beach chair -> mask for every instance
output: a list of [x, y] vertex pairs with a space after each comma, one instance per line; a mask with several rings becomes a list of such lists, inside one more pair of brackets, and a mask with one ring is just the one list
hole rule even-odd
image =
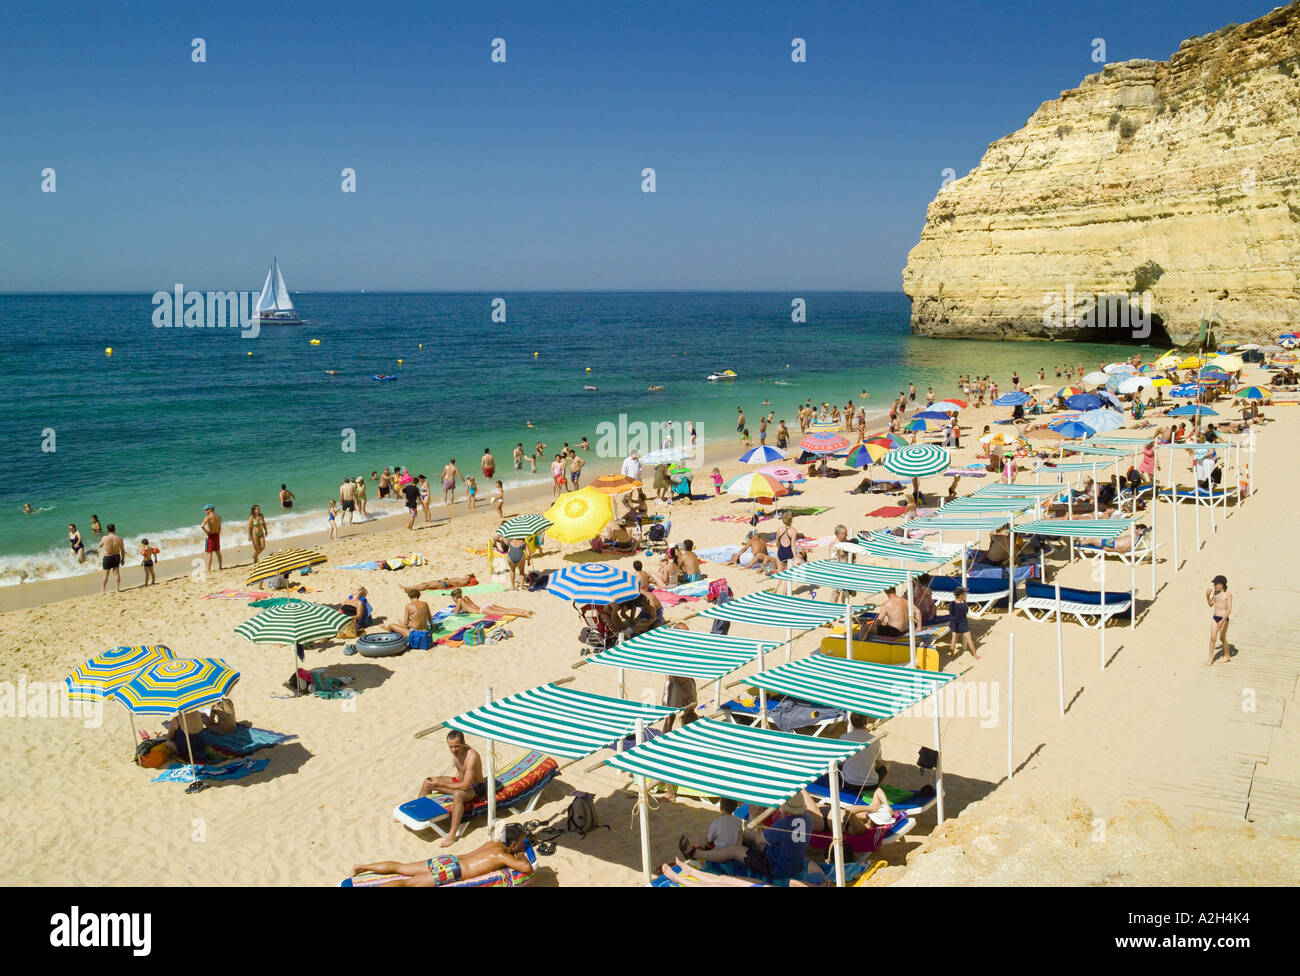
[[1151, 543], [1151, 536], [1149, 531], [1139, 531], [1137, 544], [1127, 552], [1118, 551], [1112, 546], [1082, 545], [1076, 542], [1073, 550], [1097, 564], [1109, 556], [1117, 559], [1125, 566], [1143, 563], [1151, 557], [1153, 550]]
[[[979, 617], [992, 610], [1003, 606], [1010, 593], [1006, 578], [969, 578], [966, 583], [968, 608], [971, 616]], [[930, 585], [932, 597], [937, 605], [945, 605], [951, 602], [953, 591], [962, 584], [960, 577], [944, 577], [932, 577]]]
[[[770, 696], [767, 705], [769, 724], [773, 722], [773, 712], [779, 704], [788, 702], [787, 708], [806, 708], [809, 712], [807, 724], [798, 726], [798, 728], [813, 728], [813, 736], [820, 736], [830, 727], [838, 723], [847, 722], [847, 712], [843, 710], [835, 710], [781, 696]], [[745, 725], [755, 724], [759, 719], [761, 712], [757, 696], [751, 698], [747, 696], [734, 698], [718, 706], [719, 717], [734, 724]]]
[[[530, 752], [502, 770], [497, 776], [496, 803], [498, 810], [507, 809], [521, 813], [531, 812], [536, 806], [545, 787], [559, 772], [557, 760], [538, 752]], [[447, 832], [439, 822], [450, 817], [452, 802], [449, 796], [435, 794], [405, 802], [394, 809], [393, 818], [414, 832], [429, 829], [446, 838]], [[458, 834], [462, 837], [474, 818], [486, 812], [488, 803], [485, 798], [467, 806]]]
[[[480, 877], [450, 883], [437, 886], [444, 888], [462, 888], [495, 887], [509, 888], [526, 886], [532, 882], [533, 873], [523, 873], [507, 867]], [[339, 887], [365, 887], [378, 886], [399, 876], [391, 875], [382, 875], [369, 872], [364, 872], [356, 877], [343, 879]], [[523, 853], [535, 868], [538, 854], [530, 842]]]
[[[897, 800], [890, 800], [891, 808], [909, 818], [918, 817], [936, 805], [938, 795], [933, 785], [927, 785], [905, 796], [899, 796]], [[808, 786], [807, 791], [818, 799], [829, 800], [830, 792], [827, 777], [823, 777]], [[864, 798], [852, 790], [841, 788], [840, 793], [841, 805], [858, 806], [864, 805]], [[905, 791], [893, 791], [895, 795]], [[866, 801], [870, 802], [870, 797], [866, 797]]]
[[[1060, 611], [1063, 616], [1070, 616], [1087, 629], [1100, 629], [1110, 618], [1129, 612], [1132, 606], [1132, 595], [1126, 591], [1104, 593], [1073, 588], [1061, 587], [1060, 592]], [[1026, 582], [1025, 587], [1025, 596], [1015, 602], [1015, 612], [1022, 612], [1032, 620], [1045, 621], [1053, 617], [1057, 609], [1056, 587], [1042, 583]]]
[[1231, 499], [1234, 503], [1237, 499], [1238, 489], [1234, 487], [1218, 488], [1210, 490], [1180, 486], [1173, 489], [1161, 489], [1158, 497], [1184, 504], [1207, 503], [1217, 505], [1226, 505]]

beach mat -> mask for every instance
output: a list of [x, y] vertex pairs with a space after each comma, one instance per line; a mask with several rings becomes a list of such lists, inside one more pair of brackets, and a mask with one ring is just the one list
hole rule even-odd
[[868, 517], [893, 518], [903, 515], [906, 510], [905, 506], [883, 506], [865, 514]]
[[382, 564], [378, 561], [367, 561], [358, 563], [339, 566], [335, 568], [347, 570], [378, 570]]
[[200, 599], [216, 600], [255, 599], [265, 598], [268, 594], [266, 590], [250, 590], [224, 589], [200, 597]]
[[830, 510], [830, 506], [822, 507], [808, 507], [786, 508], [782, 509], [783, 513], [787, 512], [795, 516], [808, 516], [821, 514]]
[[176, 765], [169, 767], [150, 782], [167, 782], [190, 783], [196, 779], [208, 781], [233, 781], [263, 770], [269, 766], [270, 761], [266, 759], [246, 759], [220, 765], [207, 764], [196, 766]]

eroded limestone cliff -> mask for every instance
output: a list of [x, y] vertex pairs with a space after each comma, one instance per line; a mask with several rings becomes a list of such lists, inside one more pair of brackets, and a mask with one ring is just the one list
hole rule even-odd
[[903, 273], [904, 290], [912, 300], [912, 331], [933, 336], [998, 339], [1105, 339], [1143, 341], [1143, 308], [1149, 309], [1152, 340], [1194, 341], [1202, 313], [1212, 307], [1218, 339], [1263, 339], [1300, 324], [1300, 1], [1278, 8], [1256, 21], [1185, 41], [1167, 62], [1141, 60], [1112, 64], [1037, 109], [1023, 128], [991, 144], [977, 168], [945, 187], [928, 207], [925, 227]]

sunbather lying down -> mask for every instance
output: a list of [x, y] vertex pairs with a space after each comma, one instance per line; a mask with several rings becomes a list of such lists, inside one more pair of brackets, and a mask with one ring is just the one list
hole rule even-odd
[[524, 853], [529, 838], [521, 825], [508, 823], [505, 827], [502, 841], [489, 841], [470, 853], [460, 856], [446, 854], [436, 855], [426, 860], [406, 863], [391, 861], [383, 861], [353, 866], [352, 877], [364, 872], [399, 875], [403, 876], [384, 883], [382, 887], [417, 886], [434, 887], [485, 876], [503, 868], [509, 868], [524, 874], [532, 873], [533, 865]]
[[456, 614], [475, 614], [479, 613], [532, 618], [534, 611], [507, 607], [493, 603], [486, 603], [480, 607], [458, 587], [451, 592]]
[[[1128, 553], [1133, 547], [1134, 541], [1132, 532], [1127, 532], [1113, 539], [1102, 539], [1092, 538], [1075, 540], [1076, 545], [1100, 548], [1121, 553]], [[1139, 524], [1136, 528], [1136, 535], [1139, 542], [1143, 539], [1148, 530], [1145, 525]]]
[[478, 585], [478, 581], [473, 574], [462, 576], [446, 577], [438, 579], [433, 579], [415, 584], [415, 588], [422, 590], [446, 590], [461, 587]]
[[[665, 863], [661, 865], [661, 875], [675, 885], [698, 887], [753, 887], [757, 883], [755, 879], [742, 876], [732, 876], [710, 873], [699, 870], [678, 857], [674, 865]], [[813, 887], [796, 880], [789, 881], [790, 887]]]

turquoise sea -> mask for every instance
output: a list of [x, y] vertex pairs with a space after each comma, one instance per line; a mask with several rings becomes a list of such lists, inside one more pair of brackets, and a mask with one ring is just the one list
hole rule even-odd
[[[1088, 368], [1133, 353], [1131, 347], [1057, 343], [997, 344], [912, 337], [908, 326], [909, 302], [901, 293], [805, 293], [807, 323], [792, 324], [789, 293], [694, 293], [294, 294], [303, 327], [266, 329], [254, 340], [231, 328], [155, 328], [151, 295], [0, 295], [3, 442], [0, 446], [0, 585], [94, 571], [95, 560], [78, 566], [66, 547], [66, 523], [75, 521], [91, 546], [90, 515], [115, 523], [129, 545], [144, 536], [162, 543], [167, 558], [198, 550], [202, 507], [213, 503], [231, 529], [242, 525], [253, 502], [262, 504], [276, 538], [325, 527], [321, 513], [342, 479], [399, 464], [433, 479], [452, 455], [465, 473], [476, 473], [483, 447], [491, 447], [507, 485], [546, 479], [554, 450], [587, 436], [595, 443], [599, 423], [694, 421], [702, 441], [733, 439], [738, 405], [755, 423], [764, 397], [781, 420], [806, 398], [842, 404], [865, 388], [882, 411], [908, 382], [949, 395], [959, 372], [989, 373], [1006, 389], [1012, 367], [1029, 383], [1041, 366], [1052, 383], [1056, 363], [1083, 363]], [[518, 440], [530, 448], [540, 439], [548, 447], [535, 475], [513, 471], [509, 455]], [[283, 481], [297, 494], [298, 506], [290, 516], [280, 514], [276, 494]], [[740, 374], [734, 382], [706, 382], [707, 373], [728, 369]], [[506, 322], [492, 322], [493, 298], [506, 300]], [[616, 470], [617, 460], [591, 459], [589, 471]], [[355, 431], [355, 453], [344, 452], [344, 429]], [[393, 383], [372, 380], [384, 372], [399, 376]]]

